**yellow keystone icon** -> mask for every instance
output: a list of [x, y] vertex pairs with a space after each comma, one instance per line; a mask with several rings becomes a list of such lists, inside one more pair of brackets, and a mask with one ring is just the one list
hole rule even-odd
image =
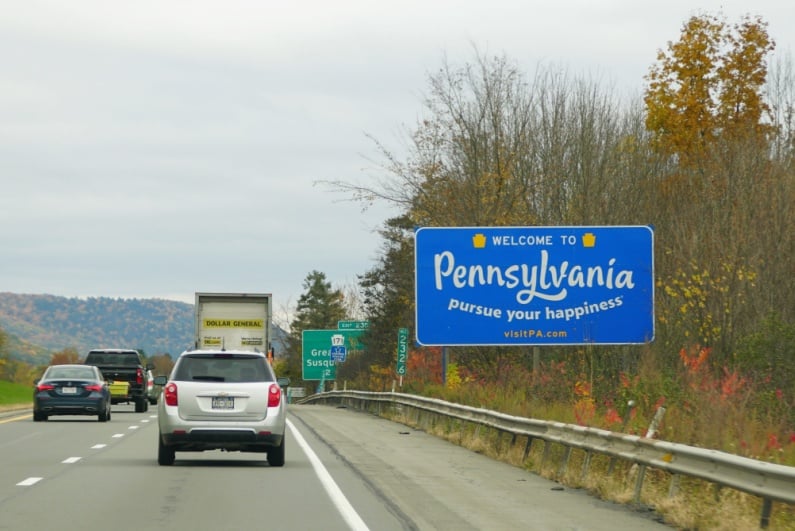
[[484, 234], [480, 233], [479, 233], [475, 235], [474, 235], [472, 239], [474, 248], [485, 248], [486, 244], [486, 238]]
[[594, 234], [592, 233], [585, 233], [582, 237], [582, 241], [583, 247], [594, 247], [596, 238]]

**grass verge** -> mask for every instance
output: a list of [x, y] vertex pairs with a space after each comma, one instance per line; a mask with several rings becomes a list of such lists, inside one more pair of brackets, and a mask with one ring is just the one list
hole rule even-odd
[[0, 411], [4, 411], [32, 406], [32, 388], [28, 385], [13, 383], [4, 381], [0, 381]]

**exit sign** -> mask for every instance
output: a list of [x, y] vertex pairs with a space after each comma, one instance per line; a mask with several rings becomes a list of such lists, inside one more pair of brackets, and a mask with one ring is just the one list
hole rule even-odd
[[343, 330], [364, 330], [369, 328], [369, 321], [349, 321], [338, 321], [338, 329]]

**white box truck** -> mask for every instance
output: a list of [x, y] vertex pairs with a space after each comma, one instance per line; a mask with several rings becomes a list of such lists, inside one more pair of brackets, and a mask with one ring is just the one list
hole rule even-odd
[[272, 295], [265, 293], [197, 293], [195, 295], [195, 349], [249, 350], [263, 352], [271, 356]]

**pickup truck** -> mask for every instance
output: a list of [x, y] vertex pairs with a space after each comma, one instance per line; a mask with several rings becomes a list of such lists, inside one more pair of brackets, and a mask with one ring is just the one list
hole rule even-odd
[[137, 350], [129, 349], [93, 349], [87, 355], [83, 364], [96, 366], [100, 371], [107, 382], [111, 391], [111, 404], [134, 402], [136, 412], [144, 412], [148, 410], [149, 402], [147, 391], [147, 371], [153, 369], [152, 365], [146, 365], [141, 355]]

